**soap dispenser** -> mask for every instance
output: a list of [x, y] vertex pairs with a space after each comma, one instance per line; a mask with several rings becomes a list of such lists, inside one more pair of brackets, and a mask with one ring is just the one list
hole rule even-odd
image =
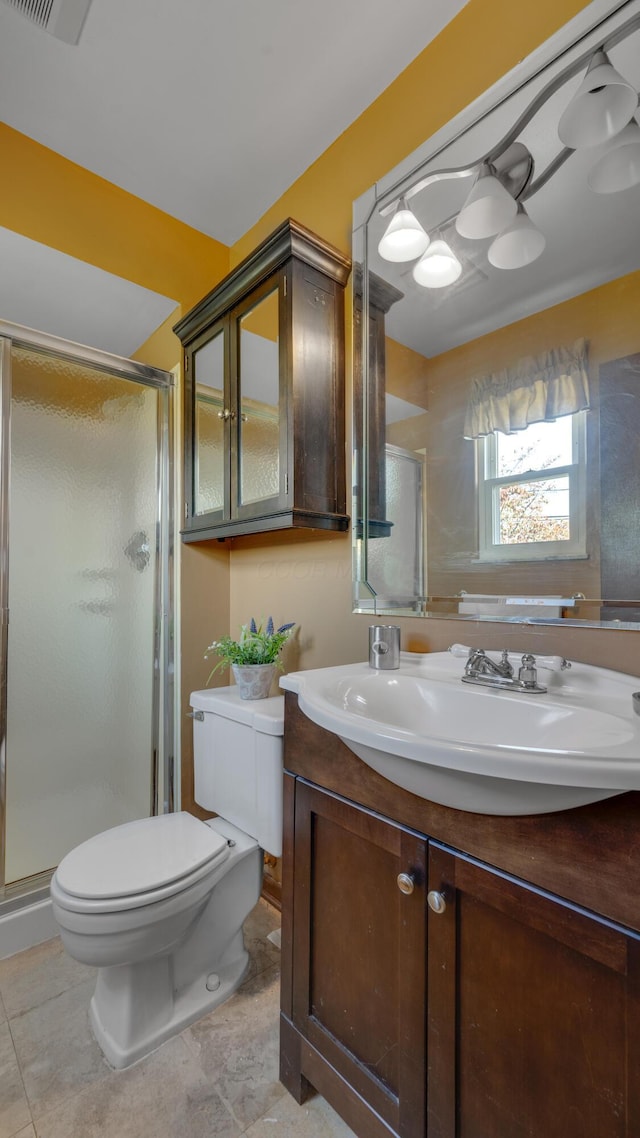
[[371, 625], [369, 629], [369, 667], [379, 670], [389, 670], [398, 669], [400, 665], [400, 627], [393, 625]]

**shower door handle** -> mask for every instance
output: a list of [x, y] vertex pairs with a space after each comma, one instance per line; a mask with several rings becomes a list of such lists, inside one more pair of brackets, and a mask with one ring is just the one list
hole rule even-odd
[[150, 563], [151, 555], [149, 541], [148, 537], [145, 531], [141, 530], [133, 534], [129, 541], [124, 548], [125, 555], [136, 570], [142, 573]]

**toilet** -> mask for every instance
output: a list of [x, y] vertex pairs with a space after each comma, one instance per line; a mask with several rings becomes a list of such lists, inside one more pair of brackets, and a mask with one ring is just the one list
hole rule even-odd
[[235, 687], [192, 692], [195, 798], [202, 807], [219, 815], [204, 823], [185, 811], [157, 816], [120, 825], [86, 840], [63, 858], [50, 883], [53, 911], [65, 949], [78, 961], [98, 968], [96, 988], [89, 1008], [93, 1032], [109, 1063], [124, 1069], [227, 999], [241, 983], [249, 964], [241, 926], [259, 899], [262, 884], [263, 850], [280, 857], [282, 850], [283, 736], [284, 697], [242, 702]]

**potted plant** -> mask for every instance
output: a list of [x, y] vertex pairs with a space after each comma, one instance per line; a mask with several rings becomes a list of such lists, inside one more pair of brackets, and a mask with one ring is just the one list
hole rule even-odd
[[241, 699], [254, 699], [267, 698], [276, 670], [283, 670], [279, 655], [295, 626], [295, 622], [286, 623], [275, 629], [271, 615], [265, 625], [256, 623], [253, 617], [248, 625], [241, 626], [240, 636], [236, 640], [227, 635], [212, 643], [205, 652], [205, 658], [216, 654], [220, 659], [208, 677], [207, 684], [220, 668], [231, 666]]

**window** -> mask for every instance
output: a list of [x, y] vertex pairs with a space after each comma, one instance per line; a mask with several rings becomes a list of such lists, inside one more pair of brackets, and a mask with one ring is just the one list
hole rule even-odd
[[523, 430], [507, 435], [497, 431], [477, 441], [479, 504], [479, 554], [481, 561], [532, 560], [586, 556], [586, 412], [579, 412], [553, 420], [534, 423]]

